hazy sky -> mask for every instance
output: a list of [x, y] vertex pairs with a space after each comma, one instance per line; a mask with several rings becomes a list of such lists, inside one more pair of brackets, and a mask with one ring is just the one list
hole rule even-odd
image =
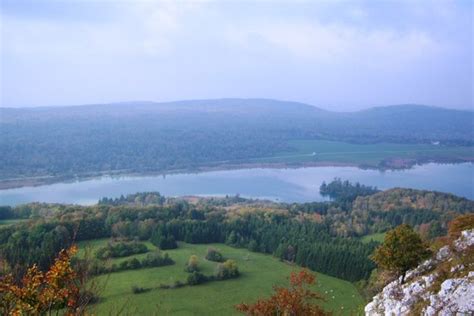
[[260, 97], [300, 101], [335, 110], [357, 109], [377, 105], [415, 103], [457, 108], [473, 108], [473, 1], [256, 1], [70, 1], [43, 1], [1, 0], [1, 106], [63, 105], [136, 100], [166, 101], [172, 100], [229, 97]]

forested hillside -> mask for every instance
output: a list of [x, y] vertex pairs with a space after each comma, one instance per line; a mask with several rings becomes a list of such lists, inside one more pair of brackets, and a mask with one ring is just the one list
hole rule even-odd
[[[257, 99], [223, 99], [174, 102], [167, 103], [138, 102], [67, 107], [50, 107], [17, 109], [1, 108], [0, 123], [2, 134], [0, 141], [0, 180], [37, 176], [66, 177], [77, 175], [117, 172], [142, 172], [176, 170], [254, 163], [259, 159], [290, 155], [297, 152], [303, 156], [310, 156], [314, 149], [299, 152], [293, 141], [331, 140], [363, 144], [378, 143], [430, 144], [435, 141], [441, 143], [410, 157], [413, 161], [435, 159], [446, 161], [465, 161], [473, 158], [472, 150], [465, 146], [473, 145], [473, 112], [452, 110], [421, 106], [395, 106], [350, 113], [339, 113], [322, 110], [312, 106], [299, 103]], [[397, 153], [391, 153], [389, 148], [383, 157], [397, 158]], [[460, 148], [461, 152], [450, 153], [451, 148]], [[434, 151], [444, 153], [437, 156]]]
[[[413, 225], [427, 240], [446, 233], [446, 223], [457, 215], [474, 211], [474, 202], [448, 194], [407, 189], [396, 189], [365, 196], [357, 196], [326, 202], [290, 204], [248, 200], [237, 197], [188, 199], [166, 198], [157, 193], [142, 193], [116, 199], [103, 198], [98, 205], [90, 207], [33, 203], [12, 208], [7, 206], [0, 208], [0, 219], [30, 219], [26, 222], [0, 228], [0, 251], [11, 267], [20, 269], [36, 262], [41, 267], [49, 266], [56, 253], [74, 240], [79, 241], [107, 237], [148, 240], [163, 249], [173, 248], [177, 240], [192, 243], [225, 243], [232, 246], [247, 248], [252, 251], [272, 254], [277, 257], [331, 275], [351, 281], [367, 278], [373, 266], [368, 256], [373, 249], [374, 243], [364, 244], [356, 238], [370, 233], [383, 232], [402, 223]], [[337, 179], [320, 189], [339, 187], [338, 192], [345, 191], [342, 197], [351, 196], [350, 192], [373, 190], [359, 184], [351, 184]], [[392, 205], [393, 191], [407, 201], [429, 200], [433, 203]], [[377, 200], [379, 204], [365, 201]]]

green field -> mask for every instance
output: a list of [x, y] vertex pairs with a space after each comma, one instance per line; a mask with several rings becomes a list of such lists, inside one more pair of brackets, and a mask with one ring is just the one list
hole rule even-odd
[[5, 225], [11, 225], [19, 223], [23, 221], [27, 221], [24, 219], [7, 219], [5, 220], [0, 220], [0, 226]]
[[328, 162], [354, 164], [359, 165], [378, 166], [380, 162], [386, 159], [429, 159], [445, 161], [448, 160], [468, 160], [474, 158], [474, 147], [452, 146], [446, 146], [426, 144], [395, 144], [389, 143], [367, 144], [354, 144], [341, 142], [318, 140], [295, 140], [288, 143], [294, 150], [291, 152], [283, 152], [275, 154], [275, 156], [255, 159], [253, 161], [270, 162], [301, 163], [310, 162]]
[[361, 240], [361, 242], [365, 243], [369, 243], [371, 241], [376, 241], [382, 243], [383, 243], [385, 235], [385, 233], [375, 233], [373, 234], [367, 235], [362, 237]]
[[[102, 299], [100, 303], [95, 306], [93, 312], [99, 315], [116, 314], [125, 308], [125, 314], [142, 315], [168, 314], [179, 315], [225, 315], [236, 314], [233, 305], [243, 302], [252, 302], [261, 297], [265, 297], [271, 294], [273, 285], [286, 285], [288, 275], [299, 267], [281, 262], [271, 256], [250, 252], [245, 249], [237, 249], [221, 244], [195, 245], [180, 243], [178, 249], [166, 251], [176, 263], [175, 265], [162, 267], [123, 271], [97, 277], [97, 280], [106, 287], [101, 294]], [[170, 284], [177, 280], [185, 281], [188, 274], [184, 270], [184, 266], [191, 254], [199, 256], [201, 272], [207, 275], [213, 273], [217, 264], [204, 259], [206, 249], [211, 246], [219, 249], [226, 258], [233, 259], [237, 262], [241, 275], [238, 279], [222, 281], [216, 281], [192, 287], [188, 286], [177, 289], [155, 289], [159, 284]], [[359, 311], [364, 302], [354, 286], [349, 282], [321, 274], [317, 274], [317, 284], [314, 288], [326, 296], [327, 300], [323, 305], [328, 309], [345, 315]], [[155, 288], [151, 291], [140, 294], [132, 294], [131, 290], [132, 286]], [[104, 244], [107, 240], [99, 240], [91, 243], [91, 249]], [[112, 259], [116, 262], [125, 259]], [[144, 253], [135, 257], [145, 256]], [[86, 244], [82, 243], [82, 250]], [[154, 247], [147, 243], [150, 248]]]

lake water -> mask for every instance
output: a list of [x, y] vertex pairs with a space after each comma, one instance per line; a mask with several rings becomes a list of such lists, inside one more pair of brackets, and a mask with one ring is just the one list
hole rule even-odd
[[0, 205], [15, 205], [34, 201], [45, 202], [70, 203], [87, 205], [96, 203], [102, 197], [116, 197], [137, 192], [152, 191], [157, 191], [166, 196], [195, 195], [206, 196], [218, 196], [239, 194], [246, 197], [271, 199], [279, 201], [294, 202], [319, 201], [324, 199], [319, 195], [319, 186], [324, 181], [328, 182], [337, 177], [384, 189], [396, 187], [404, 187], [442, 191], [474, 199], [474, 164], [470, 163], [456, 164], [436, 164], [432, 163], [414, 167], [408, 170], [389, 171], [365, 170], [352, 167], [315, 167], [291, 169], [249, 169], [218, 171], [160, 176], [149, 176], [133, 177], [129, 176], [113, 177], [103, 177], [89, 180], [4, 190], [0, 190]]

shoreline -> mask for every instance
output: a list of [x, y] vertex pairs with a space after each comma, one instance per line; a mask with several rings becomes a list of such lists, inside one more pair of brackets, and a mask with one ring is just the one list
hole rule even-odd
[[132, 171], [128, 170], [96, 172], [86, 173], [79, 175], [70, 176], [66, 175], [58, 176], [41, 176], [25, 178], [20, 178], [0, 180], [0, 191], [5, 190], [56, 184], [61, 183], [80, 182], [105, 177], [135, 177], [162, 176], [180, 174], [192, 174], [219, 171], [246, 169], [294, 169], [312, 167], [353, 167], [365, 170], [377, 170], [381, 171], [394, 170], [407, 170], [412, 168], [417, 165], [422, 165], [430, 163], [450, 164], [469, 163], [474, 163], [474, 159], [467, 159], [455, 160], [457, 159], [446, 160], [432, 159], [420, 161], [410, 160], [401, 161], [398, 159], [392, 163], [385, 161], [377, 166], [362, 164], [325, 161], [290, 163], [249, 163], [212, 165], [190, 168], [175, 169], [155, 171]]

